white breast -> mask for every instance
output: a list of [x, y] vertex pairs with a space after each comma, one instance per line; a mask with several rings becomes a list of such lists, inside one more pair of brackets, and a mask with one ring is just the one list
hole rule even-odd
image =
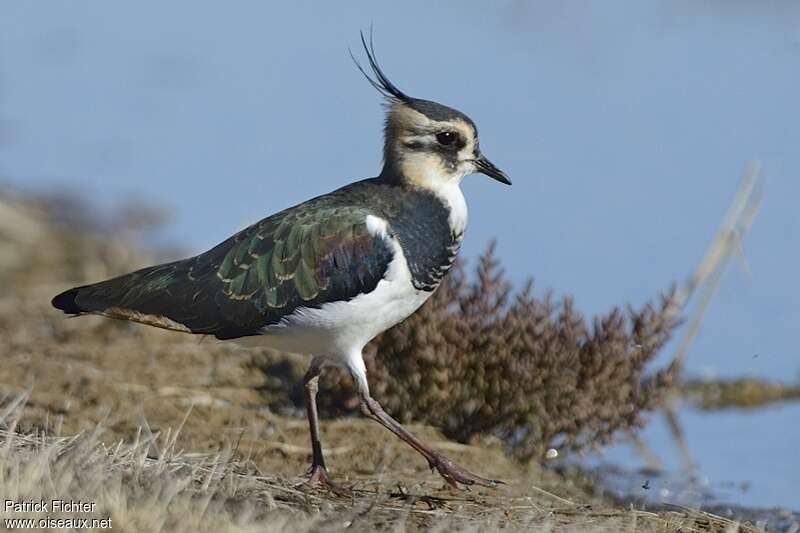
[[433, 190], [436, 195], [443, 200], [450, 210], [449, 220], [451, 229], [458, 234], [463, 233], [466, 228], [468, 217], [468, 212], [466, 202], [458, 181], [452, 181], [444, 185]]

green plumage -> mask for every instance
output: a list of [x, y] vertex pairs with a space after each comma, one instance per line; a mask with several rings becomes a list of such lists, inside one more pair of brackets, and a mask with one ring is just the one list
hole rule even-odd
[[330, 276], [341, 267], [347, 268], [347, 264], [358, 251], [372, 248], [374, 238], [366, 230], [366, 213], [363, 209], [340, 207], [320, 210], [313, 214], [300, 212], [285, 216], [270, 224], [261, 223], [255, 230], [248, 231], [227, 250], [215, 275], [223, 282], [222, 291], [231, 300], [250, 300], [260, 312], [284, 308], [293, 297], [303, 302], [311, 301], [330, 288]]
[[[100, 283], [69, 290], [53, 299], [53, 305], [69, 313], [93, 312], [143, 321], [166, 318], [193, 332], [213, 334], [222, 339], [256, 334], [265, 326], [276, 323], [299, 307], [318, 307], [327, 302], [351, 299], [359, 294], [372, 291], [383, 276], [394, 254], [384, 239], [370, 235], [366, 226], [366, 217], [372, 213], [361, 204], [355, 206], [340, 190], [278, 213], [247, 228], [204, 254], [184, 260], [148, 268]], [[134, 319], [125, 315], [128, 311], [138, 313]]]

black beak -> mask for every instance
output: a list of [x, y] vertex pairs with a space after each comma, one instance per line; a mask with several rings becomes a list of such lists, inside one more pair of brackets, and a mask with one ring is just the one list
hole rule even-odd
[[477, 171], [507, 185], [511, 185], [512, 183], [503, 171], [498, 168], [484, 156], [481, 155], [480, 157], [474, 160]]

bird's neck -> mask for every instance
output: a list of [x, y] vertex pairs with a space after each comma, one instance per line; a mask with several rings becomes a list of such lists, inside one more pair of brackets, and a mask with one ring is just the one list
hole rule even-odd
[[455, 176], [448, 174], [436, 160], [412, 155], [399, 160], [387, 159], [378, 180], [390, 184], [431, 193], [443, 203], [450, 213], [449, 219], [450, 227], [454, 234], [461, 234], [465, 230], [467, 222], [467, 205], [460, 186], [462, 176]]

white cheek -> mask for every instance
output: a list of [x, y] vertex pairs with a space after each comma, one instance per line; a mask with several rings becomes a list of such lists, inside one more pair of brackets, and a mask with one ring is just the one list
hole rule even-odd
[[466, 143], [464, 147], [459, 152], [459, 159], [462, 160], [469, 159], [473, 159], [475, 154], [475, 143], [473, 139], [469, 139]]
[[474, 170], [474, 162], [475, 157], [473, 143], [468, 143], [466, 147], [459, 151], [458, 156], [458, 168], [459, 172], [462, 172], [462, 178], [466, 175], [472, 173]]

